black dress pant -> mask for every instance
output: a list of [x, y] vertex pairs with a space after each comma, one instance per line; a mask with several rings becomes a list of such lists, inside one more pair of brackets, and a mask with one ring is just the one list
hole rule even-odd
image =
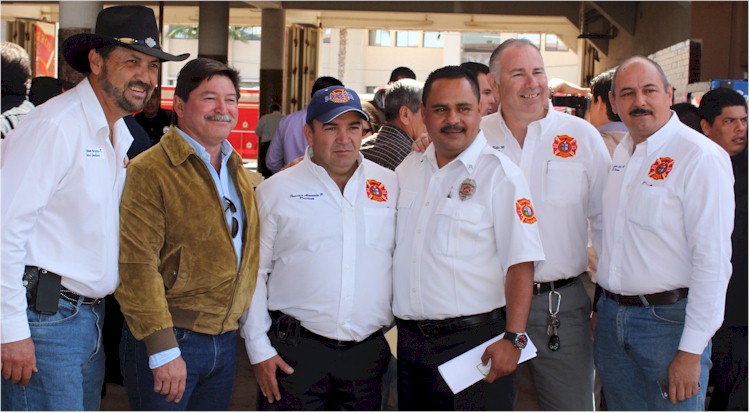
[[397, 367], [398, 381], [398, 409], [405, 411], [423, 410], [438, 411], [469, 410], [513, 410], [516, 391], [514, 373], [496, 380], [491, 384], [481, 381], [454, 395], [440, 374], [437, 367], [447, 361], [502, 333], [505, 329], [505, 319], [435, 337], [425, 337], [422, 333], [409, 329], [399, 328], [398, 333]]
[[281, 399], [270, 405], [258, 390], [258, 409], [263, 411], [278, 410], [380, 411], [382, 395], [382, 379], [391, 356], [389, 347], [383, 334], [380, 330], [371, 338], [351, 346], [342, 346], [302, 336], [291, 342], [278, 340], [273, 327], [269, 335], [272, 344], [282, 359], [294, 369], [294, 373], [289, 375], [277, 370], [277, 377]]
[[714, 411], [748, 411], [748, 330], [746, 326], [738, 327], [722, 326], [712, 338], [712, 360], [714, 364], [710, 374], [714, 380], [714, 389], [707, 410]]

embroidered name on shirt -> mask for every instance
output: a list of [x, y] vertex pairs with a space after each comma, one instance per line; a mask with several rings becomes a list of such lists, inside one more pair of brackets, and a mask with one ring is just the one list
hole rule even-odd
[[674, 164], [674, 159], [667, 157], [660, 157], [651, 165], [649, 171], [648, 176], [655, 180], [662, 180], [666, 178], [673, 168]]
[[100, 158], [104, 156], [104, 152], [103, 148], [87, 148], [86, 151], [86, 157], [89, 158]]
[[613, 172], [618, 172], [622, 171], [625, 167], [625, 165], [612, 165], [611, 170]]
[[576, 139], [567, 135], [557, 135], [555, 138], [552, 146], [554, 155], [563, 158], [567, 158], [575, 156], [577, 149], [577, 144]]
[[376, 180], [371, 179], [366, 181], [366, 193], [369, 199], [378, 202], [386, 202], [388, 199], [388, 193], [386, 187], [380, 182]]
[[290, 194], [289, 197], [291, 198], [295, 198], [301, 200], [314, 200], [318, 198], [319, 197], [323, 196], [323, 193], [318, 193], [316, 194]]
[[533, 208], [530, 200], [525, 198], [521, 198], [516, 201], [515, 205], [517, 214], [522, 223], [527, 224], [532, 224], [537, 222]]

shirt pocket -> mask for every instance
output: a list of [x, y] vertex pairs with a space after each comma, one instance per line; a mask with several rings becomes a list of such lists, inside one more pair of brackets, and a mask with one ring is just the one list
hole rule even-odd
[[660, 187], [650, 186], [644, 183], [640, 185], [634, 191], [630, 191], [633, 198], [629, 200], [628, 217], [629, 221], [641, 227], [648, 229], [654, 229], [660, 227], [662, 222], [663, 206], [667, 192], [666, 188]]
[[486, 208], [482, 205], [445, 198], [440, 202], [435, 211], [436, 217], [436, 227], [434, 233], [434, 240], [431, 244], [431, 249], [437, 253], [453, 257], [464, 257], [469, 256], [476, 252], [474, 243], [477, 238], [477, 232], [481, 230], [481, 223]]
[[582, 198], [585, 182], [584, 164], [576, 162], [569, 162], [555, 161], [549, 160], [545, 167], [544, 192], [542, 197], [545, 202], [557, 204], [569, 204], [582, 203]]
[[395, 246], [396, 224], [396, 211], [392, 208], [364, 208], [365, 228], [365, 240], [367, 245], [383, 251], [392, 252]]

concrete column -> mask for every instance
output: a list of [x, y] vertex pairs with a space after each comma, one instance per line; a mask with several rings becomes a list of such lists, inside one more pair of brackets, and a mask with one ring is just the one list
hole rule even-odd
[[90, 33], [94, 31], [97, 15], [103, 8], [103, 1], [61, 1], [59, 4], [59, 22], [60, 26], [58, 36], [58, 79], [77, 83], [85, 77], [85, 76], [69, 66], [65, 60], [62, 53], [62, 46], [65, 40], [74, 34], [83, 33]]
[[209, 2], [203, 1], [199, 3], [199, 40], [198, 57], [202, 57], [214, 59], [228, 64], [228, 38], [229, 16], [229, 2], [225, 1]]
[[262, 27], [260, 73], [260, 85], [259, 108], [261, 116], [269, 111], [269, 107], [273, 102], [277, 102], [283, 106], [283, 78], [285, 38], [285, 11], [281, 9], [272, 9], [268, 8], [262, 10]]

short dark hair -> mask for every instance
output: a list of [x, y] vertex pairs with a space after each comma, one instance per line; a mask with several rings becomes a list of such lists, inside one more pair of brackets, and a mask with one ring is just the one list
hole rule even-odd
[[310, 98], [319, 90], [324, 89], [328, 87], [335, 86], [343, 86], [342, 82], [336, 78], [329, 76], [324, 76], [316, 79], [312, 87]]
[[477, 62], [464, 62], [458, 66], [464, 68], [472, 72], [476, 76], [481, 73], [484, 74], [489, 74], [489, 68], [487, 65]]
[[682, 123], [699, 132], [702, 133], [702, 129], [700, 125], [700, 116], [698, 110], [695, 106], [690, 103], [682, 102], [683, 103], [678, 103], [671, 106], [670, 109], [676, 113], [679, 119]]
[[10, 42], [3, 42], [0, 46], [1, 66], [1, 71], [0, 78], [2, 94], [26, 96], [27, 90], [27, 84], [31, 78], [31, 62], [28, 54], [20, 45]]
[[607, 116], [608, 120], [612, 122], [620, 122], [621, 120], [619, 116], [614, 112], [608, 96], [609, 93], [612, 88], [612, 81], [615, 70], [614, 68], [601, 73], [592, 79], [590, 83], [591, 91], [593, 98], [593, 102], [596, 102], [597, 98], [603, 100], [606, 106]]
[[468, 80], [477, 99], [478, 103], [480, 99], [480, 92], [478, 82], [475, 76], [467, 69], [457, 66], [445, 66], [434, 71], [428, 76], [423, 89], [422, 102], [425, 106], [431, 90], [432, 84], [439, 79], [460, 79], [464, 78]]
[[281, 107], [279, 103], [275, 102], [270, 105], [270, 111], [272, 112], [276, 111], [280, 111], [281, 109]]
[[188, 101], [190, 93], [201, 85], [204, 81], [209, 80], [215, 76], [224, 76], [230, 79], [233, 83], [238, 101], [240, 97], [239, 75], [238, 71], [219, 61], [207, 58], [196, 58], [183, 66], [178, 75], [174, 95], [186, 102]]
[[392, 70], [389, 80], [389, 83], [393, 82], [402, 78], [416, 79], [416, 75], [414, 71], [407, 67], [400, 66]]
[[742, 106], [747, 108], [747, 104], [745, 98], [739, 93], [732, 89], [724, 88], [719, 88], [711, 90], [702, 96], [699, 108], [698, 109], [701, 119], [707, 120], [710, 125], [713, 125], [714, 120], [721, 115], [724, 107], [735, 106]]

